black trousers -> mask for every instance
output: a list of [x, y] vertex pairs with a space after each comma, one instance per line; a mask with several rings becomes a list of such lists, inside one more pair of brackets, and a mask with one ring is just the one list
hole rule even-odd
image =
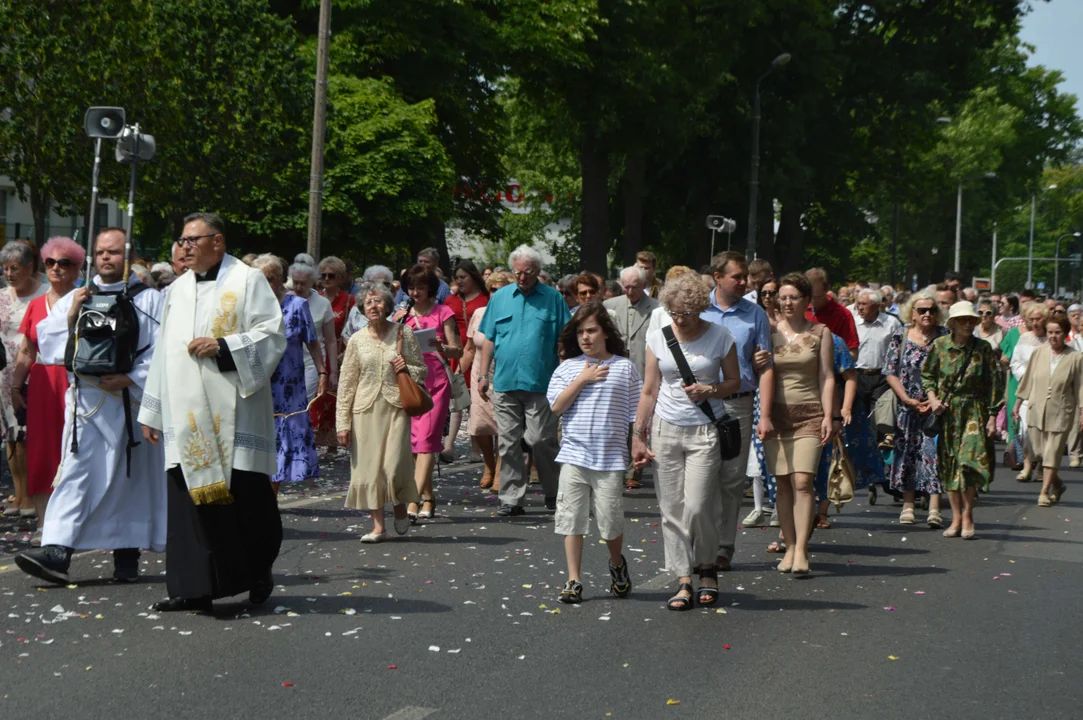
[[[854, 416], [858, 418], [867, 418], [872, 411], [878, 399], [886, 392], [892, 392], [883, 374], [865, 374], [858, 370], [857, 379], [858, 383], [855, 406], [853, 410]], [[894, 429], [877, 427], [875, 429], [878, 436], [890, 432]]]
[[249, 591], [253, 580], [265, 574], [278, 556], [282, 540], [282, 524], [276, 498], [267, 475], [234, 469], [231, 476], [231, 491], [235, 501], [231, 504], [195, 505], [191, 498], [180, 467], [168, 469], [168, 504], [166, 584], [169, 597], [190, 599], [227, 597]]

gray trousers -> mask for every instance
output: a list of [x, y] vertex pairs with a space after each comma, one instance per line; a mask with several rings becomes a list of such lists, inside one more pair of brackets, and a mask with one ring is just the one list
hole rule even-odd
[[521, 445], [523, 439], [531, 449], [535, 466], [546, 497], [557, 497], [559, 471], [556, 461], [558, 450], [558, 419], [552, 412], [544, 393], [534, 393], [523, 391], [514, 391], [505, 393], [493, 392], [494, 416], [497, 424], [501, 462], [500, 471], [500, 499], [502, 504], [522, 506], [528, 480], [525, 476], [525, 457]]
[[746, 484], [746, 472], [753, 429], [754, 396], [748, 396], [724, 401], [727, 415], [738, 418], [740, 423], [741, 441], [741, 452], [739, 456], [722, 464], [721, 477], [721, 509], [719, 521], [719, 556], [732, 560], [735, 550], [735, 541]]

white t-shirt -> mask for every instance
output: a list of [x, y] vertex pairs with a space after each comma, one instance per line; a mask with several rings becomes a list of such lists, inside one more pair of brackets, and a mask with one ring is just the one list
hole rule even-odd
[[[658, 360], [662, 376], [655, 413], [668, 423], [680, 426], [693, 426], [711, 422], [698, 407], [688, 397], [683, 388], [683, 383], [676, 363], [665, 341], [662, 328], [648, 331], [646, 344]], [[692, 343], [679, 344], [697, 382], [704, 384], [716, 384], [722, 376], [722, 362], [733, 346], [734, 340], [732, 333], [723, 326], [704, 321], [706, 329], [700, 337]], [[712, 398], [709, 402], [717, 420], [724, 415], [723, 399]]]
[[[329, 323], [333, 331], [334, 315], [330, 302], [313, 289], [306, 298], [314, 323], [318, 340], [326, 362], [327, 358], [324, 336], [324, 326]], [[318, 375], [315, 364], [309, 352], [303, 353], [305, 367], [306, 389], [309, 400], [315, 397], [318, 386]]]
[[[643, 384], [640, 375], [632, 362], [624, 357], [615, 355], [600, 364], [609, 366], [609, 373], [605, 380], [584, 386], [571, 406], [562, 414], [563, 426], [562, 442], [556, 461], [598, 471], [625, 471], [629, 466], [628, 438], [629, 424], [633, 423]], [[546, 395], [550, 406], [582, 371], [588, 359], [584, 355], [560, 363], [551, 378]]]

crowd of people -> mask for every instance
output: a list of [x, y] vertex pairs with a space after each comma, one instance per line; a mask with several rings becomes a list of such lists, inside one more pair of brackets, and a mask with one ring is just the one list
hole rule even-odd
[[[459, 461], [455, 442], [465, 418], [471, 453], [482, 461], [479, 486], [498, 497], [498, 517], [525, 515], [529, 483], [537, 482], [566, 552], [567, 577], [558, 600], [581, 603], [584, 543], [592, 517], [607, 548], [611, 593], [623, 598], [633, 590], [623, 544], [623, 499], [651, 478], [660, 508], [666, 567], [677, 583], [667, 608], [677, 611], [718, 603], [718, 573], [733, 570], [739, 526], [778, 526], [778, 572], [809, 575], [813, 531], [830, 529], [830, 502], [840, 483], [900, 501], [899, 524], [914, 525], [920, 504], [927, 507], [926, 524], [949, 538], [974, 538], [977, 496], [990, 490], [999, 439], [1020, 482], [1041, 481], [1038, 506], [1054, 506], [1067, 490], [1057, 473], [1065, 452], [1073, 468], [1083, 462], [1083, 306], [1035, 296], [980, 293], [949, 272], [943, 283], [911, 292], [861, 282], [833, 285], [823, 268], [777, 275], [768, 263], [727, 250], [700, 270], [674, 265], [660, 278], [655, 255], [644, 251], [612, 281], [589, 271], [552, 279], [536, 249], [520, 245], [504, 268], [459, 260], [445, 277], [438, 251], [426, 247], [405, 272], [374, 264], [355, 279], [353, 265], [337, 257], [229, 255], [224, 222], [211, 213], [189, 215], [168, 263], [150, 264], [126, 255], [123, 229], [103, 228], [93, 244], [94, 276], [80, 278], [86, 252], [69, 238], [53, 238], [39, 251], [24, 240], [0, 248], [6, 286], [0, 293], [0, 336], [8, 361], [0, 377], [0, 417], [14, 490], [3, 513], [37, 522], [16, 562], [37, 579], [66, 584], [74, 550], [113, 549], [116, 581], [136, 580], [142, 550], [167, 551], [167, 590], [158, 610], [211, 610], [213, 600], [247, 591], [252, 602], [266, 601], [283, 532], [276, 499], [282, 485], [318, 478], [321, 456], [348, 452], [351, 470], [345, 505], [372, 515], [363, 543], [388, 541], [387, 507], [396, 536], [438, 516], [435, 466]], [[138, 313], [138, 354], [130, 372], [89, 376], [66, 369], [84, 304], [95, 295], [130, 297]]]

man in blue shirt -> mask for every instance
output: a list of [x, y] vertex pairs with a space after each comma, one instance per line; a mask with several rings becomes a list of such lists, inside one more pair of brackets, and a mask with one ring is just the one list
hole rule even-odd
[[743, 499], [749, 450], [754, 429], [752, 421], [755, 393], [759, 386], [759, 373], [771, 363], [771, 327], [765, 312], [760, 306], [744, 298], [747, 289], [748, 267], [744, 254], [728, 250], [714, 256], [711, 266], [717, 288], [711, 294], [711, 306], [701, 314], [702, 318], [724, 326], [733, 334], [742, 383], [738, 392], [725, 399], [726, 414], [739, 419], [741, 431], [742, 449], [739, 456], [722, 464], [722, 515], [720, 519], [720, 547], [716, 565], [721, 570], [730, 570], [735, 547], [735, 540], [741, 506]]
[[[478, 362], [483, 374], [479, 376], [479, 393], [484, 399], [492, 388], [494, 413], [497, 424], [501, 462], [500, 481], [501, 516], [521, 515], [525, 512], [522, 505], [526, 490], [525, 461], [521, 439], [529, 446], [544, 490], [546, 507], [555, 510], [558, 483], [557, 456], [557, 418], [552, 414], [546, 395], [550, 379], [559, 362], [557, 347], [560, 334], [571, 317], [560, 291], [538, 282], [542, 256], [532, 248], [522, 245], [511, 253], [509, 264], [517, 279], [517, 284], [507, 286], [493, 293], [478, 331], [485, 339], [480, 345]], [[491, 379], [487, 372], [495, 358], [495, 372]]]
[[[439, 270], [440, 255], [438, 250], [430, 247], [420, 250], [417, 257], [417, 263], [435, 272]], [[450, 286], [442, 279], [438, 279], [438, 289], [435, 298], [436, 303], [443, 304], [445, 299], [450, 295]], [[396, 306], [404, 305], [408, 302], [409, 298], [408, 294], [401, 288], [397, 292], [394, 299]]]

